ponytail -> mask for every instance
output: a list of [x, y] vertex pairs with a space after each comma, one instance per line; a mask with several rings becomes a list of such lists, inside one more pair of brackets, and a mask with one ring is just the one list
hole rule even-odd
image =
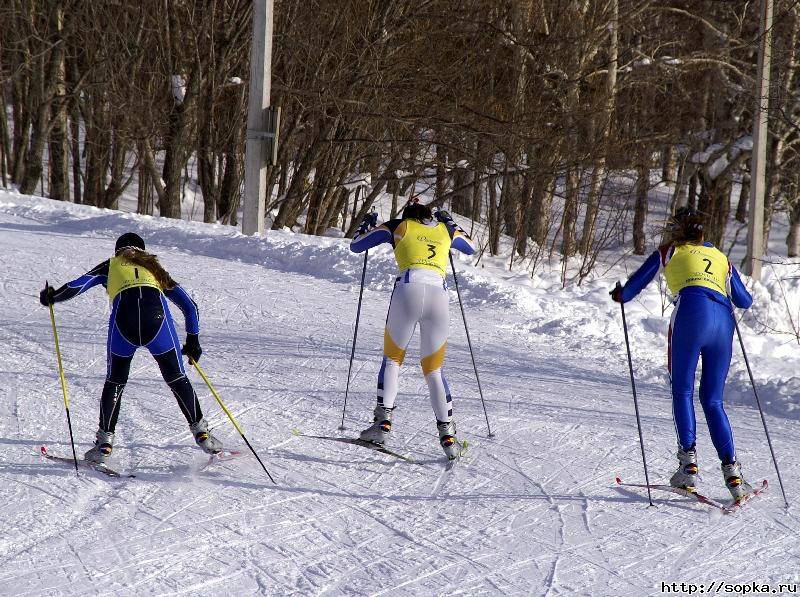
[[156, 255], [148, 253], [142, 250], [126, 247], [116, 255], [120, 256], [134, 264], [144, 268], [153, 274], [162, 290], [168, 290], [176, 287], [177, 284], [159, 262]]
[[680, 245], [703, 242], [704, 234], [705, 218], [701, 213], [689, 208], [681, 208], [676, 213], [667, 223], [664, 230], [664, 234], [665, 240], [661, 247], [672, 245]]

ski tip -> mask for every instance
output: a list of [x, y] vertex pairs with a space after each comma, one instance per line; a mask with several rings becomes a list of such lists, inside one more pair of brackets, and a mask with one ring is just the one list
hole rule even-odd
[[42, 445], [41, 447], [40, 445], [40, 452], [42, 455], [46, 455], [48, 453], [47, 450], [46, 446]]
[[622, 482], [622, 481], [621, 477], [617, 476], [615, 479], [617, 484], [621, 484]]
[[297, 436], [303, 435], [302, 434], [299, 428], [295, 427], [294, 426], [291, 430], [292, 435]]

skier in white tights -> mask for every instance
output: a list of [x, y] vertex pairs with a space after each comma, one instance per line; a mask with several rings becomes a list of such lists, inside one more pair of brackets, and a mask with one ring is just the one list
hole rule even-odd
[[449, 299], [445, 278], [450, 248], [472, 255], [475, 249], [470, 238], [453, 220], [447, 212], [437, 211], [435, 220], [429, 207], [412, 200], [403, 211], [401, 219], [393, 219], [371, 229], [377, 223], [374, 214], [366, 216], [351, 244], [351, 251], [359, 253], [383, 243], [390, 243], [394, 250], [400, 273], [395, 282], [384, 332], [384, 354], [377, 385], [377, 403], [372, 424], [359, 435], [363, 439], [383, 446], [391, 429], [392, 413], [397, 395], [399, 370], [404, 360], [407, 347], [418, 323], [420, 328], [421, 365], [430, 393], [430, 400], [436, 417], [440, 443], [447, 457], [454, 460], [462, 447], [456, 438], [456, 430], [452, 415], [452, 398], [442, 369], [444, 361], [449, 329]]

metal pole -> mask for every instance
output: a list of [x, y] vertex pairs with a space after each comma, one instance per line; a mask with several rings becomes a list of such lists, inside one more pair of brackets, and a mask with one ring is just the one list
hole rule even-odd
[[344, 425], [347, 401], [351, 376], [352, 367], [356, 345], [357, 335], [358, 331], [365, 279], [368, 255], [368, 251], [365, 251], [362, 272], [356, 319], [349, 366], [344, 403], [341, 426], [339, 426], [339, 430], [343, 430], [347, 428]]
[[[69, 404], [60, 348], [54, 312], [53, 304], [49, 303], [49, 308], [58, 366], [58, 368], [66, 414], [76, 474], [78, 471], [78, 462], [75, 448], [74, 437], [71, 422]], [[46, 289], [48, 286], [48, 282], [46, 282]]]
[[[620, 299], [620, 305], [621, 309], [624, 333], [631, 383], [636, 419], [640, 442], [645, 478], [645, 482], [647, 486], [648, 497], [650, 506], [654, 506], [652, 499], [648, 473], [646, 462], [645, 452], [636, 390], [628, 332], [624, 307], [624, 303]], [[617, 283], [617, 287], [621, 289], [621, 284]]]
[[244, 235], [263, 234], [264, 230], [266, 191], [266, 167], [270, 159], [270, 144], [264, 135], [268, 132], [270, 120], [271, 65], [273, 24], [273, 0], [255, 0], [253, 8], [253, 36], [251, 55], [245, 166], [245, 187], [242, 226], [242, 231]]
[[766, 156], [768, 137], [768, 122], [773, 6], [773, 0], [762, 0], [759, 34], [758, 75], [753, 124], [753, 145], [751, 159], [751, 177], [748, 228], [747, 254], [743, 268], [745, 272], [756, 280], [761, 279], [761, 259], [764, 249], [763, 229], [764, 225], [764, 200], [766, 184]]
[[254, 455], [271, 481], [276, 485], [276, 482], [265, 466], [263, 462], [250, 443], [239, 425], [203, 371], [193, 359], [189, 358], [190, 361], [202, 378], [222, 409], [229, 418], [231, 422], [244, 441], [247, 446]]
[[738, 324], [734, 315], [734, 321], [737, 334], [744, 359], [749, 376], [760, 415], [767, 439], [773, 462], [775, 467], [776, 473], [787, 509], [789, 506], [772, 444], [765, 417], [756, 389], [755, 383]]
[[473, 351], [463, 305], [460, 294], [456, 272], [452, 255], [450, 252], [449, 256], [451, 268], [454, 280], [460, 308], [465, 329], [469, 349], [475, 374], [481, 400], [487, 424], [488, 433], [488, 437], [493, 437], [494, 435], [491, 430], [487, 410], [480, 382], [479, 376]]

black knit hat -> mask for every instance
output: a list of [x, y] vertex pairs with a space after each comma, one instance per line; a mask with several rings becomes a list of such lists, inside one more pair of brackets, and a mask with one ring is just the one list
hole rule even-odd
[[115, 254], [126, 248], [135, 248], [144, 251], [145, 249], [145, 244], [143, 239], [138, 234], [131, 232], [127, 232], [119, 237], [116, 242], [115, 249]]

